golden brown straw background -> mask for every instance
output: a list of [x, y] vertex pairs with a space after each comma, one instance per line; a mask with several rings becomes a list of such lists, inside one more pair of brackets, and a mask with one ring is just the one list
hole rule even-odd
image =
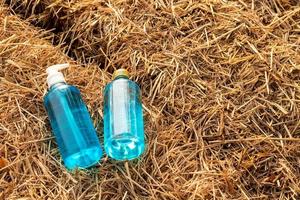
[[[143, 1], [105, 1], [78, 0], [62, 1], [40, 0], [3, 0], [0, 11], [0, 198], [5, 199], [283, 199], [300, 199], [300, 193], [300, 7], [300, 3], [295, 0], [276, 0], [196, 1], [192, 0], [170, 1], [157, 0]], [[81, 90], [102, 142], [102, 93], [105, 85], [110, 81], [113, 70], [122, 67], [129, 69], [132, 78], [141, 86], [148, 148], [144, 155], [138, 160], [123, 163], [104, 157], [97, 167], [71, 173], [64, 168], [43, 107], [43, 95], [47, 91], [45, 69], [48, 65], [71, 61], [72, 68], [65, 71], [68, 83], [75, 85]]]

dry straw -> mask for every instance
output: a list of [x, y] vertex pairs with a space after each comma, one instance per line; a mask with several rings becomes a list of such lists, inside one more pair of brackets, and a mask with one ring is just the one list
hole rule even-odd
[[[3, 197], [14, 199], [18, 197], [60, 199], [300, 199], [300, 194], [300, 122], [300, 58], [299, 54], [300, 36], [300, 7], [298, 1], [289, 0], [235, 1], [89, 1], [32, 1], [10, 0], [10, 8], [33, 24], [49, 30], [54, 34], [33, 28], [18, 18], [1, 12], [0, 57], [2, 63], [0, 90], [0, 127], [2, 144], [1, 152], [3, 167], [0, 172]], [[86, 68], [77, 67], [68, 71], [68, 81], [81, 88], [101, 136], [102, 104], [102, 91], [113, 70], [122, 66], [130, 70], [133, 77], [142, 87], [148, 145], [148, 150], [140, 160], [126, 163], [117, 163], [104, 157], [101, 165], [91, 170], [70, 174], [60, 164], [60, 158], [53, 140], [42, 104], [42, 97], [46, 88], [43, 71], [48, 64], [71, 60], [60, 51], [61, 49], [80, 62], [98, 64], [102, 70], [94, 64], [88, 64]], [[52, 47], [46, 40], [51, 40], [58, 47]]]

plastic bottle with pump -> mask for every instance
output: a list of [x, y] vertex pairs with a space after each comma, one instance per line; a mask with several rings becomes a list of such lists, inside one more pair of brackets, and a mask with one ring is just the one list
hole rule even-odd
[[82, 99], [80, 92], [76, 87], [66, 84], [63, 74], [58, 71], [70, 66], [67, 64], [59, 64], [48, 67], [46, 71], [48, 75], [47, 80], [49, 90], [44, 98], [44, 103], [50, 122], [54, 134], [65, 165], [70, 171], [76, 168], [87, 168], [97, 163], [102, 156], [102, 150], [94, 127], [86, 106]]
[[113, 78], [114, 80], [105, 87], [104, 96], [104, 147], [107, 155], [117, 160], [130, 160], [139, 157], [144, 152], [145, 146], [144, 125], [140, 90], [139, 86], [128, 78], [128, 72], [124, 69], [120, 69], [114, 72]]

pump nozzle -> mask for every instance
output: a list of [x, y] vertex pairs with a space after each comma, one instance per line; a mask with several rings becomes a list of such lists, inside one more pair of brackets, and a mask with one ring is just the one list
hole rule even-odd
[[61, 83], [61, 82], [65, 83], [64, 75], [59, 71], [61, 70], [69, 67], [69, 64], [67, 63], [64, 64], [59, 64], [53, 65], [47, 68], [46, 71], [48, 75], [47, 80], [48, 86], [49, 88], [53, 85], [57, 83]]

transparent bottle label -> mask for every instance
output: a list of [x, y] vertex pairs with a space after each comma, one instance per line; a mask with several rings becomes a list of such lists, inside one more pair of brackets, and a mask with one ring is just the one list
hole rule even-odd
[[113, 86], [113, 95], [112, 97], [115, 101], [112, 102], [113, 117], [113, 121], [118, 123], [114, 124], [114, 128], [113, 132], [114, 136], [119, 136], [117, 135], [123, 134], [130, 133], [130, 117], [128, 112], [130, 108], [129, 107], [128, 102], [130, 98], [129, 88], [127, 84], [118, 84], [114, 85]]

